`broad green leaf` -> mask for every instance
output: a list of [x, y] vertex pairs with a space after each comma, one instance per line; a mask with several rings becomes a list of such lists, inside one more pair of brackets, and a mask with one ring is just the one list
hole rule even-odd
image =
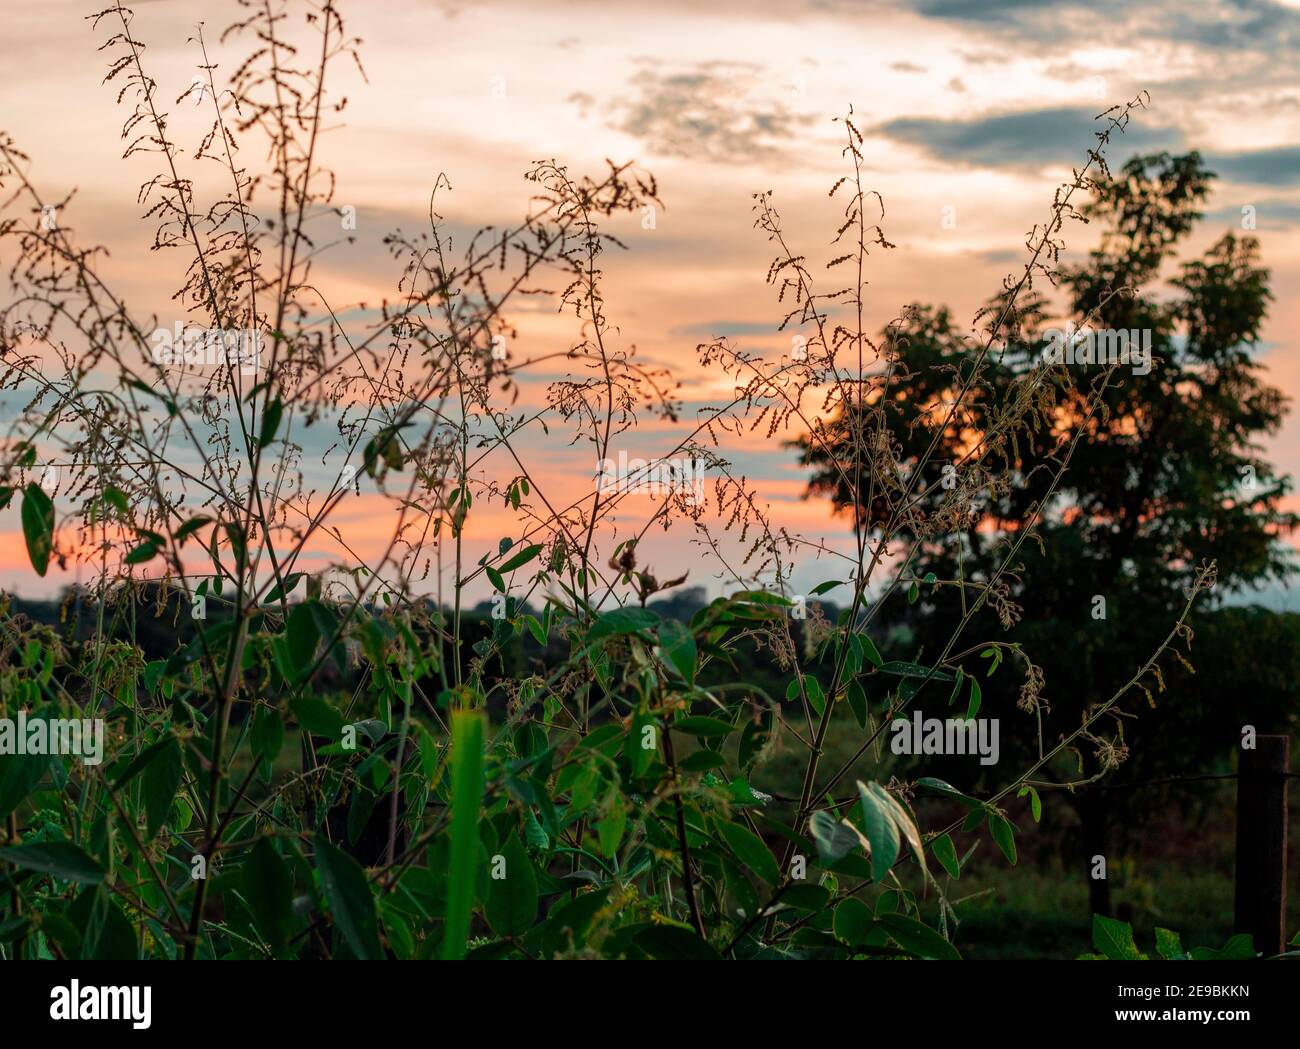
[[938, 932], [914, 919], [898, 913], [882, 914], [877, 920], [885, 929], [890, 937], [906, 950], [923, 958], [939, 960], [960, 960], [960, 955], [956, 948]]
[[989, 812], [989, 828], [993, 839], [1009, 862], [1014, 866], [1017, 862], [1017, 852], [1014, 837], [1014, 830], [1010, 823], [1002, 816], [994, 812]]
[[1131, 926], [1127, 923], [1115, 920], [1099, 914], [1093, 914], [1092, 938], [1094, 947], [1110, 960], [1141, 960], [1143, 956], [1136, 947]]
[[1175, 932], [1156, 926], [1155, 933], [1157, 952], [1162, 959], [1169, 960], [1182, 959], [1185, 955], [1179, 935]]
[[835, 937], [850, 945], [855, 945], [865, 943], [874, 922], [874, 916], [870, 908], [862, 901], [853, 896], [843, 900], [835, 907], [833, 919], [833, 929]]
[[278, 853], [271, 839], [263, 836], [253, 845], [241, 870], [242, 894], [258, 929], [276, 957], [283, 957], [294, 926], [292, 880], [288, 866]]
[[319, 834], [314, 839], [316, 863], [322, 891], [329, 904], [334, 922], [355, 955], [362, 960], [382, 960], [384, 956], [379, 940], [375, 901], [364, 871], [356, 861]]
[[649, 609], [630, 607], [614, 609], [601, 615], [588, 632], [584, 641], [588, 644], [605, 637], [633, 634], [653, 628], [660, 622], [658, 615]]
[[818, 679], [808, 674], [804, 679], [804, 691], [810, 705], [819, 717], [823, 714], [825, 707], [825, 698], [823, 689]]
[[736, 730], [734, 726], [720, 719], [704, 716], [689, 716], [676, 720], [672, 726], [676, 730], [703, 738], [721, 738]]
[[821, 910], [829, 903], [831, 896], [830, 892], [825, 886], [796, 882], [788, 887], [781, 897], [780, 903], [797, 910], [808, 912], [816, 912]]
[[694, 683], [697, 664], [697, 649], [695, 639], [689, 630], [679, 622], [668, 620], [661, 625], [659, 631], [661, 652], [666, 661], [689, 683]]
[[17, 808], [36, 787], [50, 766], [51, 758], [47, 755], [29, 755], [9, 754], [0, 759], [0, 818], [4, 817]]
[[336, 740], [342, 736], [343, 720], [339, 712], [322, 699], [311, 696], [302, 696], [291, 703], [291, 710], [303, 729], [313, 734]]
[[312, 665], [321, 637], [320, 627], [311, 607], [312, 601], [305, 601], [294, 606], [288, 614], [286, 624], [286, 636], [291, 664], [295, 670], [300, 673]]
[[614, 792], [606, 803], [606, 810], [596, 824], [599, 845], [601, 853], [604, 857], [614, 857], [622, 841], [627, 825], [627, 811], [621, 796]]
[[491, 868], [491, 888], [485, 907], [485, 914], [489, 925], [499, 937], [521, 937], [530, 930], [537, 915], [538, 901], [538, 885], [531, 861], [515, 833], [511, 835], [499, 857], [493, 857]]
[[279, 710], [273, 707], [263, 706], [258, 711], [254, 719], [250, 740], [253, 753], [261, 757], [269, 764], [273, 764], [283, 745], [284, 731], [283, 721]]
[[40, 486], [30, 482], [24, 490], [20, 516], [30, 563], [39, 576], [45, 576], [53, 549], [53, 531], [55, 515], [52, 501]]
[[98, 863], [77, 846], [67, 842], [44, 842], [0, 848], [0, 860], [10, 863], [22, 868], [50, 875], [61, 880], [87, 884], [97, 884], [103, 880], [104, 872]]
[[634, 938], [637, 945], [653, 959], [673, 961], [720, 960], [716, 950], [690, 930], [677, 925], [664, 924], [651, 926], [638, 932]]
[[833, 864], [844, 857], [860, 843], [859, 833], [826, 810], [819, 810], [813, 814], [809, 822], [809, 829], [814, 839], [823, 865]]
[[157, 753], [144, 769], [142, 780], [147, 822], [147, 839], [152, 839], [169, 815], [183, 775], [182, 754], [178, 743], [174, 736], [169, 736], [158, 744]]
[[761, 839], [745, 826], [731, 822], [718, 822], [717, 828], [727, 845], [740, 861], [770, 885], [775, 886], [780, 880], [780, 872], [776, 859]]
[[892, 809], [886, 792], [875, 783], [866, 784], [858, 781], [864, 830], [870, 846], [873, 880], [878, 883], [884, 879], [898, 858], [900, 843], [899, 829], [893, 818]]
[[932, 777], [921, 777], [916, 782], [916, 786], [921, 787], [961, 803], [969, 808], [976, 809], [983, 809], [983, 803], [962, 793], [945, 781]]
[[607, 901], [610, 889], [603, 888], [595, 891], [583, 893], [554, 907], [547, 920], [543, 937], [543, 950], [546, 957], [552, 957], [556, 954], [579, 948], [585, 945], [588, 932], [595, 918]]
[[960, 878], [960, 864], [954, 844], [946, 833], [931, 841], [931, 848], [936, 858], [944, 869], [952, 878], [956, 879]]
[[265, 408], [262, 421], [262, 427], [258, 442], [259, 449], [264, 449], [275, 439], [283, 413], [283, 405], [281, 399], [277, 396]]
[[882, 668], [884, 665], [883, 660], [870, 636], [864, 632], [860, 632], [856, 636], [862, 644], [865, 656], [872, 664], [878, 668]]
[[543, 549], [543, 544], [533, 544], [513, 556], [500, 567], [500, 573], [504, 575], [516, 570], [534, 559]]
[[160, 545], [156, 539], [147, 539], [130, 551], [124, 559], [124, 564], [133, 565], [146, 563], [154, 558], [160, 552]]

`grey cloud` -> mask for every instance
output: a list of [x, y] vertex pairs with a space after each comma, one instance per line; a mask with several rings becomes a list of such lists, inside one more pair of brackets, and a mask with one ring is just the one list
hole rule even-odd
[[1223, 222], [1239, 228], [1242, 217], [1242, 207], [1249, 206], [1255, 209], [1254, 216], [1257, 228], [1264, 231], [1290, 228], [1300, 225], [1300, 202], [1280, 199], [1247, 200], [1243, 198], [1240, 204], [1227, 204], [1207, 213], [1206, 218], [1212, 222]]
[[673, 337], [698, 337], [703, 338], [728, 337], [746, 335], [772, 335], [777, 329], [777, 323], [761, 323], [730, 321], [713, 321], [678, 327], [669, 332]]
[[1216, 153], [1208, 155], [1206, 159], [1212, 169], [1225, 178], [1233, 181], [1274, 186], [1300, 185], [1300, 146], [1280, 146], [1260, 150], [1229, 153]]
[[[955, 120], [928, 118], [902, 118], [877, 126], [874, 132], [921, 148], [939, 160], [991, 167], [1019, 167], [1078, 161], [1095, 142], [1095, 133], [1105, 126], [1090, 109], [1057, 108]], [[1125, 133], [1111, 136], [1111, 160], [1121, 151], [1150, 151], [1178, 147], [1182, 137], [1175, 129], [1145, 126], [1133, 121]]]
[[813, 118], [793, 112], [775, 96], [783, 91], [792, 92], [792, 85], [762, 76], [758, 67], [742, 63], [710, 63], [679, 70], [642, 69], [631, 78], [632, 96], [615, 99], [609, 107], [614, 127], [642, 140], [652, 150], [663, 155], [723, 161], [769, 159], [781, 154], [783, 147]]
[[1138, 24], [1163, 38], [1190, 43], [1207, 49], [1286, 53], [1300, 48], [1300, 12], [1270, 0], [1169, 0], [1136, 6], [1127, 0], [912, 0], [912, 8], [926, 17], [961, 22], [1041, 40], [1066, 40], [1086, 31], [1093, 39], [1131, 36]]

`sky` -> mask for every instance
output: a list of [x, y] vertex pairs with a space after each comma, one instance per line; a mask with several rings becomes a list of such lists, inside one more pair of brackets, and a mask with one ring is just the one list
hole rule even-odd
[[[322, 257], [315, 275], [338, 305], [392, 297], [400, 271], [380, 242], [389, 231], [422, 229], [434, 180], [443, 172], [453, 187], [438, 208], [457, 229], [518, 219], [529, 202], [524, 174], [538, 159], [555, 158], [576, 172], [599, 173], [608, 159], [634, 162], [657, 177], [662, 203], [651, 226], [631, 215], [613, 223], [629, 250], [606, 256], [606, 304], [621, 344], [676, 373], [688, 415], [731, 394], [731, 379], [697, 363], [696, 344], [722, 335], [742, 349], [775, 357], [790, 345], [776, 329], [784, 312], [764, 278], [772, 251], [752, 221], [753, 194], [771, 190], [796, 249], [827, 260], [840, 206], [827, 191], [843, 173], [841, 116], [849, 111], [864, 136], [865, 180], [884, 199], [884, 230], [896, 250], [871, 257], [867, 305], [871, 330], [879, 330], [911, 302], [945, 303], [965, 322], [1023, 261], [1025, 234], [1047, 216], [1054, 190], [1086, 156], [1097, 112], [1146, 90], [1151, 100], [1109, 155], [1114, 167], [1135, 151], [1199, 149], [1220, 176], [1189, 250], [1203, 249], [1253, 209], [1275, 297], [1259, 351], [1274, 384], [1300, 394], [1300, 117], [1300, 0], [1154, 1], [913, 0], [909, 2], [668, 2], [425, 3], [412, 0], [340, 3], [350, 32], [360, 37], [365, 76], [340, 63], [334, 88], [349, 99], [323, 139], [323, 160], [338, 176], [334, 203], [356, 208], [358, 244]], [[61, 222], [113, 249], [104, 271], [140, 312], [166, 314], [172, 262], [150, 252], [151, 225], [141, 221], [135, 187], [151, 174], [146, 157], [123, 161], [115, 87], [103, 80], [108, 29], [85, 20], [99, 4], [45, 0], [7, 6], [0, 36], [0, 124], [33, 159], [30, 173], [50, 198], [77, 191]], [[136, 5], [135, 34], [148, 44], [147, 63], [170, 103], [198, 71], [195, 35], [199, 22], [221, 76], [233, 69], [243, 46], [218, 42], [219, 29], [239, 13], [233, 0], [152, 0]], [[821, 501], [803, 499], [804, 476], [782, 439], [733, 441], [727, 452], [757, 490], [776, 523], [847, 548], [847, 525]], [[16, 506], [0, 514], [0, 587], [26, 595], [50, 594], [73, 579], [74, 570], [37, 579], [25, 560]], [[531, 303], [519, 309], [520, 352], [564, 350], [577, 333], [550, 305]], [[577, 490], [592, 467], [581, 450], [557, 441], [537, 449], [539, 475], [557, 491]], [[718, 588], [685, 532], [648, 541], [647, 554], [665, 576], [694, 565], [693, 583]], [[344, 529], [362, 551], [377, 551], [391, 528], [382, 502], [344, 509]], [[1293, 415], [1265, 451], [1284, 471], [1300, 477], [1300, 416]], [[673, 428], [646, 423], [616, 446], [637, 457], [661, 454], [673, 445]], [[484, 550], [518, 526], [504, 506], [483, 509], [470, 531]], [[173, 129], [181, 141], [197, 141], [204, 121], [185, 104], [176, 107]], [[1067, 261], [1081, 258], [1092, 242], [1087, 227], [1067, 228]], [[812, 561], [799, 567], [795, 582], [810, 587], [830, 571]], [[1272, 591], [1265, 599], [1277, 607], [1300, 608], [1295, 591]]]

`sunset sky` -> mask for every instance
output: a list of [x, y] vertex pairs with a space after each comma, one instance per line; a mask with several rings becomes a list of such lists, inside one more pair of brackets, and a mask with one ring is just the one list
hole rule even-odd
[[[1274, 381], [1294, 397], [1300, 383], [1300, 0], [1033, 2], [1029, 0], [917, 0], [913, 2], [668, 2], [428, 3], [417, 0], [368, 0], [338, 5], [361, 46], [367, 84], [354, 67], [338, 64], [333, 87], [349, 101], [326, 137], [323, 160], [338, 176], [335, 204], [356, 207], [358, 244], [322, 258], [314, 275], [339, 306], [392, 297], [400, 273], [380, 239], [393, 229], [423, 229], [433, 180], [443, 171], [454, 189], [438, 205], [455, 229], [519, 219], [530, 196], [522, 175], [538, 159], [555, 157], [576, 172], [600, 173], [606, 159], [633, 160], [657, 177], [664, 206], [650, 230], [628, 215], [612, 226], [631, 250], [606, 257], [608, 314], [642, 360], [670, 367], [681, 381], [688, 416], [732, 392], [727, 376], [698, 366], [694, 347], [718, 335], [775, 358], [790, 344], [776, 329], [784, 310], [763, 280], [772, 251], [752, 223], [752, 194], [771, 189], [795, 245], [815, 260], [827, 260], [841, 205], [826, 194], [844, 170], [838, 116], [852, 108], [865, 137], [866, 182], [885, 198], [885, 232], [897, 250], [873, 257], [868, 296], [874, 332], [911, 302], [947, 303], [964, 323], [1021, 263], [1026, 232], [1047, 217], [1054, 190], [1086, 156], [1097, 112], [1146, 90], [1152, 102], [1109, 153], [1114, 167], [1135, 151], [1199, 149], [1220, 176], [1190, 250], [1199, 250], [1241, 222], [1242, 207], [1253, 206], [1275, 297], [1260, 351]], [[33, 159], [31, 175], [49, 198], [77, 190], [63, 223], [113, 250], [105, 271], [139, 313], [166, 316], [176, 260], [149, 253], [153, 227], [140, 219], [135, 187], [153, 172], [147, 156], [123, 161], [115, 85], [104, 85], [106, 27], [91, 29], [92, 2], [6, 4], [0, 47], [0, 124]], [[219, 30], [239, 12], [232, 0], [154, 0], [136, 5], [135, 34], [149, 45], [146, 62], [170, 104], [196, 73], [195, 26], [200, 21], [223, 80], [243, 54], [243, 43], [218, 44]], [[804, 477], [788, 448], [755, 440], [727, 450], [756, 485], [777, 523], [843, 545], [848, 522], [830, 519], [826, 503], [801, 500]], [[53, 593], [73, 577], [54, 570], [40, 581], [26, 563], [16, 505], [0, 514], [0, 587], [28, 596]], [[567, 349], [577, 330], [549, 304], [531, 303], [517, 314], [521, 353]], [[559, 441], [539, 451], [538, 469], [557, 489], [578, 491], [590, 456]], [[650, 556], [669, 575], [697, 563], [687, 531], [656, 540]], [[363, 548], [392, 529], [365, 504], [346, 509], [339, 526]], [[1266, 448], [1283, 470], [1300, 477], [1300, 414]], [[647, 424], [618, 446], [651, 457], [672, 447], [673, 428]], [[498, 504], [475, 523], [483, 549], [513, 530], [510, 514]], [[178, 107], [172, 131], [192, 151], [205, 121], [188, 103]], [[1064, 234], [1075, 261], [1090, 246], [1089, 229], [1075, 225]], [[795, 577], [807, 585], [834, 574], [810, 562]], [[1292, 590], [1268, 595], [1275, 607], [1300, 608]], [[945, 207], [955, 209], [955, 228], [941, 222]]]

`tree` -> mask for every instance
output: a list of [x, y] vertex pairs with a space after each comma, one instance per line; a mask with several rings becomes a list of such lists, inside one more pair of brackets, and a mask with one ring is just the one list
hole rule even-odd
[[[1113, 178], [1098, 181], [1082, 216], [1103, 223], [1101, 240], [1082, 265], [1061, 268], [1064, 323], [1049, 324], [1049, 301], [1037, 294], [1008, 310], [1006, 295], [993, 301], [984, 316], [1001, 318], [1001, 353], [978, 368], [946, 308], [916, 308], [888, 335], [900, 353], [896, 379], [866, 410], [882, 407], [904, 471], [938, 442], [918, 489], [921, 502], [935, 508], [959, 499], [972, 511], [953, 534], [914, 534], [905, 552], [912, 576], [967, 585], [990, 579], [1023, 521], [1040, 508], [1043, 521], [981, 617], [998, 620], [1027, 676], [1018, 691], [1005, 675], [984, 685], [985, 714], [1010, 715], [1016, 706], [1040, 722], [1003, 735], [1005, 753], [1013, 757], [1078, 724], [1080, 716], [1124, 681], [1167, 632], [1202, 564], [1218, 566], [1210, 609], [1227, 593], [1288, 574], [1293, 561], [1277, 540], [1297, 523], [1280, 505], [1292, 484], [1260, 456], [1259, 439], [1277, 431], [1287, 406], [1282, 392], [1268, 383], [1255, 353], [1271, 292], [1256, 238], [1226, 233], [1199, 257], [1178, 262], [1176, 252], [1194, 228], [1213, 178], [1197, 153], [1135, 157]], [[1191, 686], [1186, 657], [1158, 668], [1148, 710], [1114, 711], [1116, 737], [1091, 736], [1095, 752], [1042, 770], [1047, 779], [1078, 784], [1124, 762], [1129, 780], [1175, 771], [1197, 771], [1225, 754], [1230, 737], [1208, 727], [1221, 718], [1225, 699], [1244, 704], [1242, 680], [1233, 696], [1211, 696]], [[847, 453], [854, 414], [841, 411], [830, 424], [830, 446], [801, 441], [803, 463], [813, 468], [809, 489], [875, 524], [881, 512], [834, 462]], [[1046, 368], [1045, 381], [1033, 395], [1042, 426], [1007, 434], [997, 425], [1010, 390], [1035, 368]], [[1108, 794], [1084, 790], [1070, 793], [1080, 809], [1087, 854], [1103, 848]], [[949, 635], [960, 610], [938, 601], [914, 617], [921, 651]], [[1013, 481], [986, 486], [972, 448], [1006, 460]], [[1082, 425], [1086, 436], [1077, 448], [1067, 448], [1061, 435]], [[1094, 910], [1106, 911], [1105, 882], [1094, 881]], [[1285, 710], [1255, 710], [1252, 716], [1282, 720]], [[968, 383], [960, 412], [944, 412]], [[1036, 652], [1038, 667], [1025, 666], [1022, 650]], [[1057, 484], [1053, 475], [1066, 456], [1070, 465]], [[1086, 405], [1099, 392], [1098, 410]]]

